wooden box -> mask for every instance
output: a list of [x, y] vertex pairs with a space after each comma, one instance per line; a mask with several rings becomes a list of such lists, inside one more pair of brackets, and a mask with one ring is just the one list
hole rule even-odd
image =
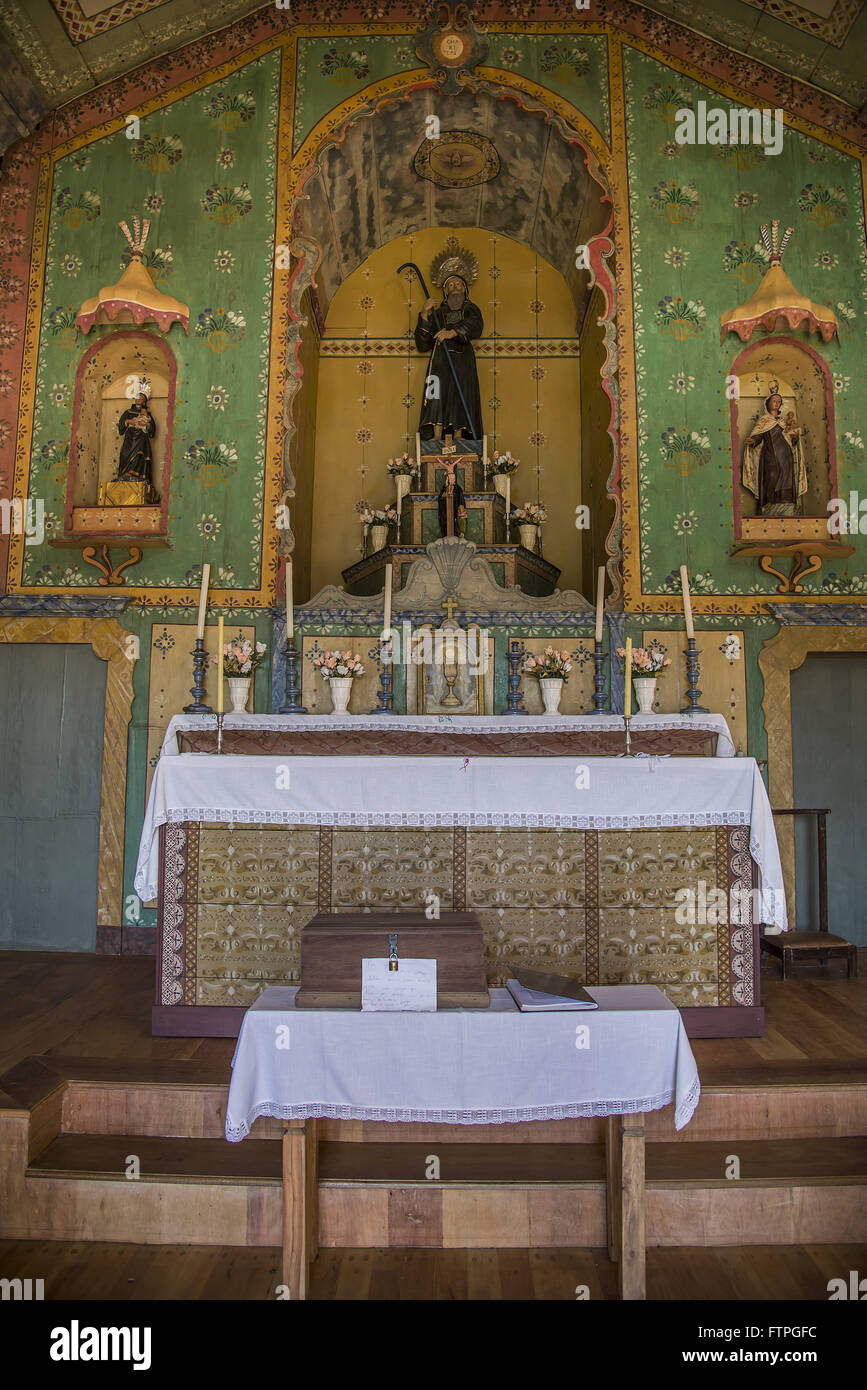
[[482, 929], [475, 912], [447, 912], [431, 921], [422, 912], [318, 913], [301, 931], [301, 981], [295, 1004], [299, 1008], [361, 1008], [362, 959], [389, 957], [389, 935], [396, 932], [398, 959], [434, 958], [437, 962], [437, 1000], [439, 1008], [488, 1007], [490, 1002], [483, 962], [484, 948]]

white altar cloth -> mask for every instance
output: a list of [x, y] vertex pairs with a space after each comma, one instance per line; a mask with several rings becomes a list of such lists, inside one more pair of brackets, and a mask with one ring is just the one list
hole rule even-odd
[[152, 783], [141, 838], [134, 886], [142, 902], [157, 897], [159, 862], [158, 827], [168, 822], [205, 821], [271, 824], [482, 826], [612, 829], [737, 824], [750, 826], [750, 851], [759, 871], [759, 887], [763, 894], [763, 921], [787, 929], [781, 865], [770, 805], [755, 759], [670, 758], [641, 755], [629, 758], [367, 757], [244, 756], [192, 753], [160, 758]]
[[416, 1123], [496, 1124], [636, 1113], [662, 1108], [675, 1101], [675, 1129], [687, 1125], [701, 1096], [698, 1072], [678, 1008], [654, 985], [588, 987], [600, 1008], [591, 1012], [521, 1013], [506, 990], [492, 990], [489, 1010], [443, 1010], [433, 1013], [366, 1013], [350, 1010], [294, 1010], [295, 986], [269, 986], [245, 1014], [234, 1056], [225, 1127], [227, 1141], [243, 1140], [257, 1117], [266, 1115], [288, 1120], [315, 1117]]
[[[492, 718], [474, 716], [398, 715], [332, 715], [226, 714], [223, 728], [272, 731], [355, 729], [417, 729], [427, 732], [460, 732], [520, 735], [522, 731], [572, 732], [608, 730], [624, 731], [624, 716], [615, 714], [552, 717], [527, 715]], [[634, 715], [631, 720], [632, 731], [653, 730], [698, 729], [718, 736], [715, 757], [728, 758], [736, 755], [727, 721], [720, 713], [691, 716], [674, 714]], [[214, 729], [216, 721], [215, 715], [180, 715], [172, 716], [160, 751], [165, 755], [179, 754], [178, 734], [186, 730]]]

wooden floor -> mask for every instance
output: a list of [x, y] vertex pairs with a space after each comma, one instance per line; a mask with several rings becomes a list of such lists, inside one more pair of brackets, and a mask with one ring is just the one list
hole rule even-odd
[[[574, 1301], [582, 1284], [591, 1300], [617, 1300], [617, 1271], [602, 1249], [547, 1250], [331, 1250], [321, 1252], [313, 1266], [311, 1300]], [[45, 1300], [273, 1300], [280, 1280], [280, 1251], [272, 1248], [257, 1249], [60, 1242], [0, 1242], [0, 1272], [4, 1278], [43, 1278]], [[647, 1297], [652, 1300], [795, 1300], [828, 1301], [827, 1281], [867, 1267], [867, 1246], [836, 1246], [693, 1248], [648, 1249], [647, 1256]]]
[[[0, 952], [0, 1076], [25, 1057], [43, 1054], [125, 1060], [211, 1063], [227, 1078], [235, 1043], [232, 1039], [154, 1038], [149, 1028], [154, 989], [154, 959], [147, 957], [105, 957], [60, 953]], [[767, 1011], [765, 1036], [753, 1039], [696, 1039], [691, 1043], [704, 1084], [753, 1080], [782, 1084], [812, 1080], [825, 1085], [843, 1068], [850, 1072], [867, 1066], [867, 952], [862, 951], [859, 978], [846, 981], [843, 962], [811, 968], [811, 977], [782, 983], [776, 963], [762, 969], [762, 999]]]
[[[776, 963], [763, 970], [764, 1038], [692, 1041], [708, 1106], [742, 1103], [758, 1106], [759, 1131], [746, 1146], [742, 1187], [773, 1180], [778, 1169], [801, 1193], [833, 1170], [839, 1198], [848, 1202], [867, 1169], [860, 1128], [833, 1128], [838, 1095], [862, 1094], [867, 1083], [867, 974], [848, 981], [839, 962], [813, 970], [808, 978], [782, 983]], [[154, 1038], [149, 1030], [155, 966], [151, 958], [0, 952], [0, 1109], [30, 1108], [29, 1096], [49, 1093], [58, 1076], [78, 1078], [66, 1101], [72, 1115], [96, 1090], [155, 1083], [161, 1096], [211, 1089], [222, 1093], [229, 1076], [234, 1039]], [[385, 1238], [324, 1242], [312, 1272], [313, 1300], [575, 1300], [578, 1285], [594, 1300], [617, 1298], [616, 1268], [601, 1248], [359, 1249], [352, 1246], [385, 1244]], [[279, 1278], [279, 1252], [272, 1244], [208, 1245], [110, 1244], [98, 1237], [84, 1241], [0, 1240], [0, 1278], [43, 1278], [46, 1299], [273, 1299]], [[663, 1243], [647, 1252], [648, 1298], [671, 1300], [827, 1300], [828, 1280], [867, 1270], [867, 1244], [708, 1246]], [[216, 1173], [215, 1182], [244, 1183], [246, 1169], [277, 1184], [280, 1146], [270, 1137], [227, 1147], [219, 1124], [183, 1140], [162, 1138], [187, 1132], [173, 1128], [134, 1131], [144, 1173], [152, 1169], [165, 1182]], [[45, 1135], [30, 1164], [30, 1188], [101, 1173], [118, 1180], [129, 1141], [126, 1129], [110, 1124]], [[601, 1158], [591, 1145], [515, 1148], [484, 1149], [489, 1135], [478, 1134], [474, 1152], [439, 1145], [461, 1182], [472, 1178], [475, 1166], [512, 1165], [499, 1176], [514, 1182], [528, 1163], [556, 1184], [571, 1177], [601, 1186]], [[365, 1144], [322, 1142], [323, 1178], [338, 1186], [374, 1157], [383, 1170], [376, 1180], [396, 1184], [418, 1171], [425, 1135], [407, 1132], [405, 1144], [371, 1132]], [[689, 1183], [708, 1188], [708, 1174], [721, 1174], [731, 1142], [710, 1127], [708, 1139], [648, 1145], [648, 1178], [661, 1188], [671, 1183], [688, 1198]], [[786, 1115], [791, 1088], [822, 1098], [825, 1118], [816, 1129], [793, 1130], [796, 1137], [765, 1139], [761, 1131], [765, 1111]], [[769, 1241], [781, 1228], [740, 1223], [725, 1232]], [[838, 1220], [837, 1232], [820, 1223], [811, 1228], [837, 1242], [860, 1231]], [[815, 1240], [817, 1235], [793, 1233], [789, 1238]], [[729, 1096], [713, 1101], [713, 1087]]]

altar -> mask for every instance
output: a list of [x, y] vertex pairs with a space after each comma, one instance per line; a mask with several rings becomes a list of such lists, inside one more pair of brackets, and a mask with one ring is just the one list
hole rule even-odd
[[[692, 1036], [757, 1035], [763, 1030], [758, 964], [759, 923], [778, 931], [787, 927], [780, 861], [767, 794], [755, 760], [728, 756], [694, 757], [635, 752], [630, 758], [580, 752], [584, 721], [497, 721], [494, 732], [398, 722], [425, 750], [388, 756], [361, 751], [324, 753], [305, 744], [319, 734], [339, 741], [341, 729], [319, 730], [310, 716], [239, 716], [225, 721], [223, 754], [177, 751], [178, 739], [195, 735], [188, 719], [173, 721], [152, 783], [134, 884], [142, 901], [157, 901], [159, 929], [155, 1034], [234, 1036], [245, 1011], [266, 986], [298, 984], [300, 931], [318, 912], [476, 911], [483, 926], [488, 987], [501, 987], [516, 964], [571, 974], [589, 985], [656, 984], [680, 1010]], [[285, 740], [269, 753], [228, 752], [232, 733]], [[454, 739], [508, 738], [511, 748], [475, 754]], [[214, 720], [199, 716], [198, 733], [212, 733]], [[550, 739], [568, 740], [562, 752], [543, 745]]]

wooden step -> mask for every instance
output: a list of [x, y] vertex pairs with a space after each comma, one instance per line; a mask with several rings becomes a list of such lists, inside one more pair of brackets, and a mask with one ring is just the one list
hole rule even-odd
[[[363, 1144], [326, 1141], [321, 1144], [318, 1239], [323, 1247], [503, 1248], [597, 1246], [605, 1243], [606, 1198], [601, 1144]], [[20, 1178], [12, 1174], [0, 1234], [16, 1239], [125, 1240], [161, 1244], [279, 1245], [281, 1228], [280, 1145], [266, 1139], [230, 1145], [221, 1139], [167, 1139], [156, 1136], [59, 1135], [26, 1167], [25, 1139], [20, 1133], [17, 1144]], [[864, 1141], [834, 1140], [647, 1144], [647, 1240], [649, 1245], [849, 1243], [867, 1240]], [[726, 1180], [724, 1166], [733, 1150], [741, 1160], [741, 1181]], [[126, 1180], [127, 1155], [137, 1154], [142, 1164], [140, 1181]], [[424, 1177], [431, 1152], [440, 1158], [440, 1181]]]
[[[604, 1148], [588, 1144], [449, 1144], [437, 1145], [382, 1143], [341, 1143], [325, 1141], [319, 1145], [319, 1184], [412, 1185], [432, 1188], [462, 1184], [501, 1186], [505, 1184], [602, 1184], [605, 1178]], [[61, 1135], [28, 1165], [27, 1177], [92, 1177], [127, 1182], [128, 1156], [138, 1156], [141, 1182], [206, 1181], [218, 1183], [279, 1182], [281, 1173], [281, 1145], [249, 1138], [235, 1145], [217, 1139], [178, 1139], [146, 1136]], [[738, 1145], [739, 1182], [765, 1185], [867, 1183], [867, 1138], [756, 1141]], [[733, 1146], [716, 1142], [650, 1144], [646, 1148], [647, 1188], [691, 1185], [732, 1187], [735, 1180], [725, 1177]], [[438, 1161], [438, 1178], [428, 1177], [433, 1157]]]

